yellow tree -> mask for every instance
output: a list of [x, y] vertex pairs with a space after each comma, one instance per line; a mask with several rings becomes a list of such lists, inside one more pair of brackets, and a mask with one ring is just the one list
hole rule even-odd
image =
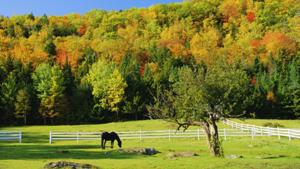
[[214, 62], [215, 58], [218, 54], [218, 46], [220, 39], [220, 35], [218, 31], [214, 28], [208, 28], [196, 34], [195, 34], [191, 40], [190, 42], [190, 46], [191, 52], [197, 63], [199, 63], [202, 61], [203, 61], [208, 64], [212, 64]]
[[37, 36], [34, 35], [27, 39], [22, 37], [16, 41], [14, 46], [12, 50], [13, 57], [25, 64], [32, 63], [34, 66], [40, 63], [44, 62], [48, 60], [48, 54], [44, 51], [43, 40], [42, 40]]
[[112, 39], [106, 40], [94, 39], [91, 44], [92, 49], [102, 56], [107, 60], [113, 61], [118, 64], [121, 60], [124, 55], [125, 57], [126, 51], [126, 46], [127, 46], [126, 42], [120, 39]]
[[190, 56], [190, 53], [187, 44], [191, 38], [195, 31], [192, 22], [190, 18], [187, 19], [179, 21], [177, 21], [172, 25], [170, 27], [166, 28], [162, 31], [160, 35], [159, 46], [165, 47], [169, 49], [172, 53], [174, 57], [178, 58], [182, 57], [185, 58]]
[[88, 47], [90, 43], [89, 40], [86, 39], [82, 37], [74, 36], [69, 36], [65, 37], [59, 37], [55, 39], [54, 44], [55, 42], [57, 52], [56, 57], [56, 62], [61, 65], [64, 65], [67, 61], [72, 68], [76, 68], [78, 64], [78, 62], [81, 58], [83, 55], [84, 50]]
[[12, 43], [10, 38], [6, 36], [3, 36], [3, 32], [4, 31], [0, 30], [0, 58], [1, 60], [6, 59], [8, 58], [11, 52], [10, 45]]

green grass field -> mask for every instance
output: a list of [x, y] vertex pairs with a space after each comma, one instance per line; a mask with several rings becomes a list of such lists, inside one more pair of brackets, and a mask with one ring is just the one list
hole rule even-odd
[[[234, 137], [230, 137], [223, 141], [223, 147], [226, 155], [240, 155], [244, 157], [238, 159], [220, 158], [215, 158], [210, 156], [206, 142], [203, 138], [199, 140], [195, 139], [173, 139], [170, 141], [166, 139], [127, 140], [123, 140], [123, 148], [146, 147], [153, 147], [162, 153], [152, 156], [148, 156], [132, 154], [120, 153], [117, 148], [104, 150], [100, 149], [98, 141], [80, 141], [77, 145], [76, 141], [59, 141], [52, 144], [48, 144], [48, 134], [50, 130], [57, 131], [90, 131], [113, 130], [117, 131], [146, 129], [150, 130], [176, 128], [173, 124], [164, 122], [159, 120], [144, 121], [113, 123], [97, 125], [54, 126], [39, 126], [17, 127], [2, 127], [1, 130], [22, 130], [24, 133], [24, 143], [4, 142], [0, 142], [0, 169], [39, 169], [49, 162], [62, 160], [76, 162], [89, 163], [104, 168], [112, 168], [119, 169], [126, 168], [130, 169], [135, 167], [146, 169], [150, 168], [163, 169], [173, 169], [180, 168], [184, 169], [203, 168], [225, 168], [232, 169], [236, 168], [267, 169], [300, 169], [300, 140], [293, 140], [289, 141], [285, 138], [279, 140], [275, 137], [257, 137], [253, 140], [249, 137], [240, 138]], [[200, 155], [193, 157], [180, 157], [172, 159], [166, 156], [170, 152], [181, 152], [184, 151], [191, 151]], [[300, 123], [300, 120], [292, 122], [288, 121], [289, 125], [298, 125], [293, 123]], [[281, 122], [283, 126], [288, 126], [285, 122]], [[61, 153], [64, 149], [68, 153]], [[224, 127], [221, 123], [219, 127]]]

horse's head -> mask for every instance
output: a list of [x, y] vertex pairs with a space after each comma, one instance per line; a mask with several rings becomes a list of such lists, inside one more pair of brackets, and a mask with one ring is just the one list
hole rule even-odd
[[120, 139], [118, 142], [119, 149], [120, 148], [122, 147], [122, 143]]
[[110, 133], [113, 135], [114, 139], [116, 139], [118, 143], [119, 148], [123, 147], [122, 146], [122, 142], [120, 138], [117, 133], [113, 132]]

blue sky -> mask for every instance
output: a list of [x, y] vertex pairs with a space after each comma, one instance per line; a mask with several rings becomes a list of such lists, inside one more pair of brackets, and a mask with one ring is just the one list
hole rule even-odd
[[37, 16], [45, 14], [50, 15], [63, 15], [71, 13], [78, 13], [82, 14], [93, 9], [115, 10], [126, 9], [134, 7], [147, 7], [155, 4], [176, 2], [180, 2], [183, 0], [0, 0], [0, 15], [8, 16], [25, 14], [32, 13]]

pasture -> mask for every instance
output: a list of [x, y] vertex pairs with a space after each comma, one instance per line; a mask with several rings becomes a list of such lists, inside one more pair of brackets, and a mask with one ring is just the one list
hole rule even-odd
[[[289, 141], [286, 137], [280, 140], [276, 137], [257, 137], [253, 140], [249, 137], [229, 137], [225, 142], [223, 139], [223, 146], [226, 156], [232, 155], [243, 156], [242, 158], [233, 159], [227, 158], [215, 158], [210, 156], [205, 139], [203, 138], [199, 140], [195, 138], [189, 139], [174, 139], [170, 140], [166, 139], [123, 140], [123, 148], [148, 147], [152, 147], [160, 151], [161, 153], [151, 156], [123, 153], [119, 152], [116, 144], [114, 149], [108, 148], [104, 150], [100, 149], [100, 141], [80, 141], [77, 145], [76, 141], [60, 141], [50, 145], [48, 142], [48, 135], [50, 130], [55, 131], [100, 131], [105, 130], [112, 131], [141, 130], [175, 129], [176, 125], [158, 120], [149, 120], [147, 121], [139, 121], [112, 123], [97, 125], [49, 126], [2, 127], [1, 130], [22, 130], [24, 135], [23, 143], [9, 142], [0, 142], [0, 169], [37, 169], [41, 168], [48, 162], [64, 160], [65, 161], [79, 162], [92, 164], [104, 168], [139, 168], [173, 169], [180, 168], [184, 169], [193, 168], [233, 168], [271, 169], [275, 168], [284, 169], [296, 169], [300, 168], [300, 140], [293, 140]], [[189, 157], [183, 157], [171, 158], [167, 156], [171, 152], [195, 152], [199, 156]], [[291, 125], [296, 126], [300, 123], [300, 121], [294, 120], [288, 124], [284, 121], [275, 121], [285, 126]], [[218, 124], [220, 128], [227, 127], [222, 124]]]

